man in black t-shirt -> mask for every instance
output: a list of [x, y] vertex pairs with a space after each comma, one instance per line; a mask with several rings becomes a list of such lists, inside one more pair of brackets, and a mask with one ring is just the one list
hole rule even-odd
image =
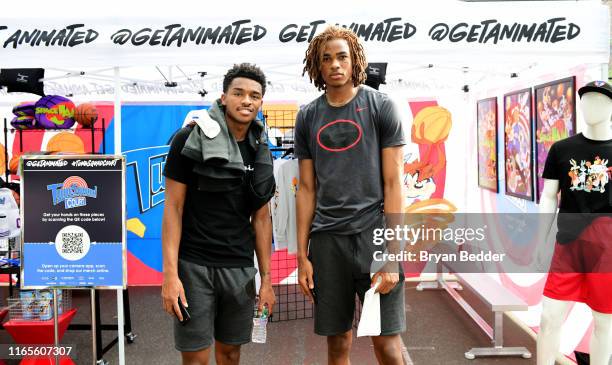
[[[263, 72], [253, 64], [239, 64], [229, 70], [224, 78], [222, 95], [208, 111], [198, 111], [195, 123], [180, 130], [173, 138], [164, 171], [166, 179], [165, 203], [162, 230], [164, 276], [162, 290], [163, 307], [166, 312], [176, 316], [174, 331], [176, 349], [182, 352], [183, 364], [207, 364], [213, 339], [215, 343], [215, 356], [218, 364], [239, 364], [241, 345], [250, 341], [255, 300], [255, 273], [253, 252], [256, 251], [261, 277], [261, 287], [259, 293], [259, 309], [266, 305], [271, 311], [275, 302], [270, 276], [271, 222], [267, 203], [274, 190], [271, 155], [264, 140], [263, 125], [255, 118], [262, 104], [266, 81]], [[189, 322], [182, 324], [178, 321], [183, 320], [179, 306], [179, 299], [190, 314]]]

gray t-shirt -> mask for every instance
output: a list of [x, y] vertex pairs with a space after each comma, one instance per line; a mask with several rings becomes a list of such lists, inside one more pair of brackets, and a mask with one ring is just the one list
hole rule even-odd
[[373, 221], [382, 214], [383, 203], [382, 148], [404, 145], [406, 143], [400, 119], [393, 103], [388, 96], [365, 85], [361, 85], [356, 96], [347, 104], [341, 107], [331, 107], [324, 94], [302, 108], [297, 115], [295, 131], [295, 153], [298, 159], [313, 159], [316, 179], [316, 208], [311, 231], [325, 231], [341, 234], [352, 234], [357, 233], [370, 226]]

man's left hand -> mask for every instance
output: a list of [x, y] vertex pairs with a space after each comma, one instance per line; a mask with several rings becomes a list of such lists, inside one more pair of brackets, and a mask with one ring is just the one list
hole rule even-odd
[[276, 301], [275, 294], [273, 288], [271, 284], [267, 283], [268, 284], [262, 284], [259, 291], [258, 314], [260, 317], [263, 311], [264, 305], [267, 305], [268, 309], [268, 316], [271, 315]]
[[391, 272], [379, 271], [372, 277], [371, 282], [371, 286], [372, 288], [379, 279], [382, 280], [375, 291], [381, 294], [387, 294], [396, 286], [399, 281], [399, 273], [395, 272]]

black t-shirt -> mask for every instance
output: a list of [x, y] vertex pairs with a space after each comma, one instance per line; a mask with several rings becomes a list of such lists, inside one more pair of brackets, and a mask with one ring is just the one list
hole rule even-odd
[[561, 194], [561, 199], [559, 212], [557, 240], [562, 243], [569, 242], [576, 238], [583, 229], [595, 218], [604, 214], [612, 213], [612, 198], [610, 194], [612, 186], [609, 182], [612, 171], [610, 160], [612, 156], [612, 140], [602, 141], [590, 140], [581, 133], [554, 143], [549, 152], [543, 173], [543, 178], [558, 180]]
[[164, 176], [187, 185], [187, 190], [183, 209], [181, 240], [179, 250], [179, 258], [195, 263], [207, 266], [222, 267], [253, 267], [253, 262], [255, 235], [250, 220], [252, 210], [248, 198], [248, 183], [252, 177], [252, 170], [255, 152], [246, 140], [237, 142], [246, 168], [246, 173], [241, 186], [228, 192], [208, 192], [198, 190], [198, 175], [193, 172], [194, 161], [182, 155], [181, 152], [193, 127], [185, 127], [178, 132], [172, 141], [164, 170]]

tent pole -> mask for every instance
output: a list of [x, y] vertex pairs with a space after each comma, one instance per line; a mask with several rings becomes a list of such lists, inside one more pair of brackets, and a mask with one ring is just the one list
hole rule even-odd
[[[115, 96], [114, 105], [114, 155], [121, 155], [122, 150], [121, 141], [121, 86], [120, 71], [119, 67], [114, 67], [114, 92]], [[125, 355], [124, 322], [123, 293], [119, 288], [116, 292], [117, 296], [117, 310], [118, 334], [117, 332], [119, 363], [121, 365], [125, 365]]]
[[120, 155], [122, 151], [121, 144], [122, 137], [121, 136], [121, 88], [120, 71], [118, 67], [115, 67], [114, 70], [114, 123], [114, 149], [113, 154]]

